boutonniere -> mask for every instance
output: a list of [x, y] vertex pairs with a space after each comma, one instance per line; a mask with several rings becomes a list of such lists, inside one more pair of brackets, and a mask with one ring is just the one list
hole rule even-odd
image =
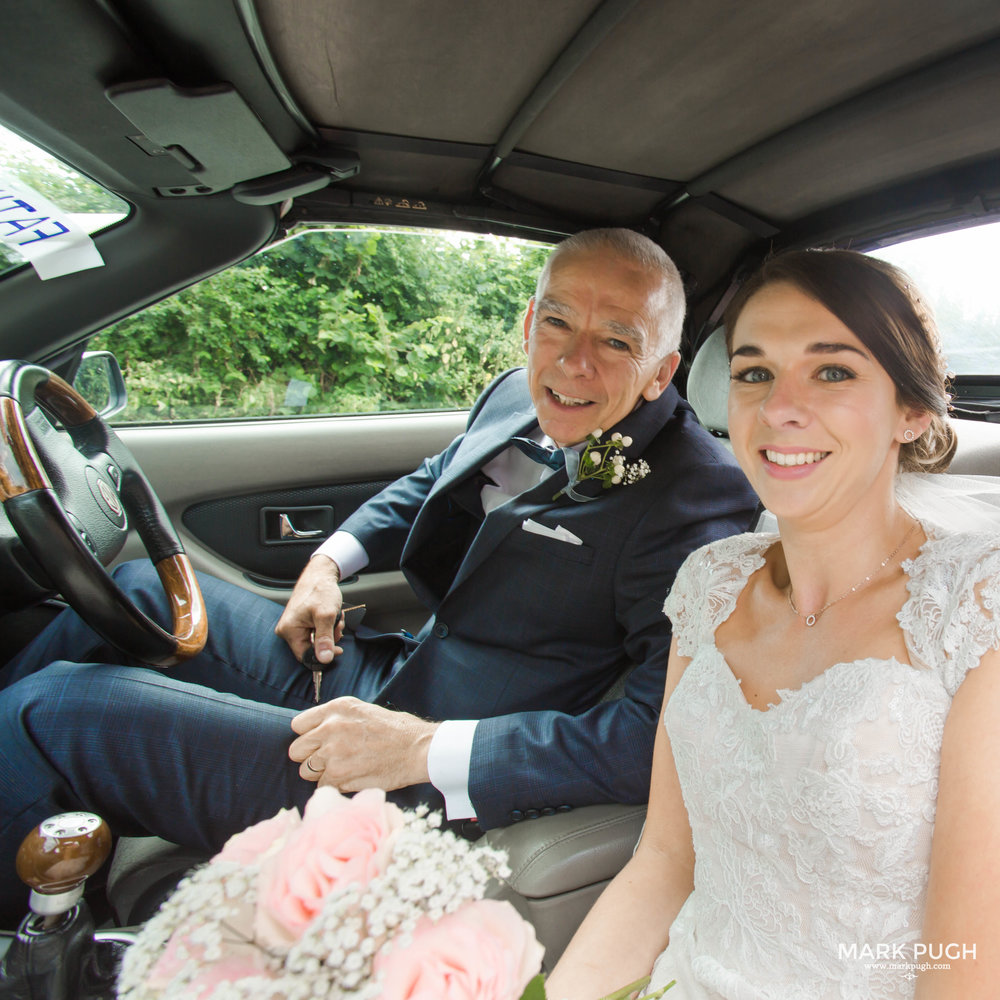
[[[579, 454], [567, 449], [567, 470], [570, 482], [552, 498], [556, 499], [564, 493], [572, 499], [582, 502], [597, 498], [581, 495], [574, 489], [579, 483], [589, 480], [601, 480], [604, 489], [619, 485], [632, 485], [650, 473], [650, 467], [644, 459], [629, 463], [621, 452], [632, 444], [632, 438], [615, 432], [606, 441], [600, 441], [604, 433], [602, 429], [596, 429], [587, 438], [583, 449]], [[576, 467], [571, 469], [572, 455], [577, 457]]]

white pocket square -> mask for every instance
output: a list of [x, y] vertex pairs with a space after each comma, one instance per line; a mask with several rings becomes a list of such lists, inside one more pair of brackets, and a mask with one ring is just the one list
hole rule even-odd
[[522, 529], [528, 532], [533, 533], [554, 539], [560, 541], [576, 545], [583, 545], [582, 540], [559, 524], [555, 528], [551, 528], [528, 518], [522, 522]]

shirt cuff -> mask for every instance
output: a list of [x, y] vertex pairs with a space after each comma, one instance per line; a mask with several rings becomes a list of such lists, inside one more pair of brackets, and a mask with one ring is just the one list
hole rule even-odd
[[444, 797], [447, 820], [475, 818], [476, 812], [469, 795], [469, 779], [473, 741], [477, 720], [452, 720], [440, 723], [432, 738], [428, 753], [427, 765], [430, 781]]
[[339, 568], [341, 580], [351, 577], [367, 566], [369, 561], [368, 554], [358, 539], [347, 531], [337, 531], [316, 549], [313, 555], [323, 555], [333, 560]]

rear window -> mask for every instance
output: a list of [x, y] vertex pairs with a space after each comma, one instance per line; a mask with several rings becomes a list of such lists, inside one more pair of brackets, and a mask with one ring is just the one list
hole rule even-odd
[[950, 369], [956, 375], [1000, 376], [1000, 292], [998, 285], [1000, 266], [1000, 223], [985, 225], [916, 239], [874, 251], [872, 255], [899, 266], [910, 275], [933, 309]]

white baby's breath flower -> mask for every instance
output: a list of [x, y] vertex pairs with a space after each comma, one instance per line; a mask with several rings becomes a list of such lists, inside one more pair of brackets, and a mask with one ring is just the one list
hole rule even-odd
[[616, 431], [603, 443], [598, 440], [603, 431], [599, 429], [587, 437], [587, 447], [583, 452], [575, 475], [568, 484], [554, 494], [553, 501], [565, 494], [579, 502], [595, 499], [594, 495], [577, 492], [576, 487], [585, 481], [596, 480], [606, 488], [614, 486], [634, 484], [648, 473], [649, 466], [641, 460], [630, 465], [621, 450], [633, 445], [633, 438]]

